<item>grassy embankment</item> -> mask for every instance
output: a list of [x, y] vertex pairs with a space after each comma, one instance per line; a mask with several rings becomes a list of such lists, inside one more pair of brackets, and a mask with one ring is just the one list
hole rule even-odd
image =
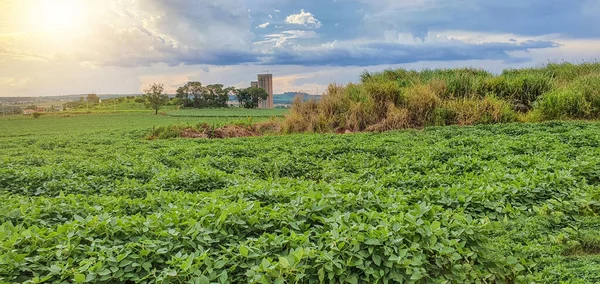
[[440, 69], [419, 71], [389, 70], [379, 73], [363, 73], [359, 84], [330, 85], [323, 99], [318, 102], [295, 102], [282, 127], [284, 132], [382, 131], [405, 128], [419, 128], [429, 126], [487, 124], [513, 122], [536, 122], [549, 120], [600, 119], [600, 63], [564, 64], [550, 64], [541, 68], [506, 70], [499, 75], [476, 69]]

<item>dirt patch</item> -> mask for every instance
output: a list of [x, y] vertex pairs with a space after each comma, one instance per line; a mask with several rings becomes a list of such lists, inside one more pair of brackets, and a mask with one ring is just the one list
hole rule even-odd
[[204, 139], [218, 139], [242, 137], [248, 137], [261, 136], [264, 134], [257, 130], [256, 126], [232, 125], [227, 125], [222, 127], [216, 128], [207, 124], [201, 124], [194, 127], [184, 127], [174, 126], [157, 128], [147, 139], [151, 140], [158, 139], [181, 138]]
[[267, 121], [265, 122], [261, 122], [254, 125], [255, 132], [256, 131], [262, 133], [280, 133], [282, 129], [281, 125], [282, 124], [276, 121]]
[[223, 127], [215, 129], [212, 133], [211, 138], [226, 138], [245, 137], [262, 136], [262, 133], [257, 131], [251, 126], [247, 127], [236, 125], [228, 125]]
[[180, 132], [180, 137], [185, 138], [209, 138], [209, 135], [201, 131], [195, 129], [187, 128]]
[[337, 134], [351, 134], [354, 132], [350, 130], [342, 127], [335, 130], [336, 135]]

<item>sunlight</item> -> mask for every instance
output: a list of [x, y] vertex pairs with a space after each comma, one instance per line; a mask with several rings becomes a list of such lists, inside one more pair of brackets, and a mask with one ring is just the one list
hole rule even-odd
[[43, 0], [37, 2], [35, 6], [31, 7], [31, 23], [36, 30], [48, 33], [68, 33], [82, 28], [85, 24], [86, 11], [82, 0]]

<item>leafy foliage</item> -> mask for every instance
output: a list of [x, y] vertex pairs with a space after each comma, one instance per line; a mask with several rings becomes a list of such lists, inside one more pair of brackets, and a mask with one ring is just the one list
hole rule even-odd
[[178, 88], [176, 97], [184, 107], [205, 108], [214, 108], [227, 107], [228, 95], [234, 89], [231, 87], [226, 88], [221, 84], [216, 84], [204, 86], [199, 82], [188, 82], [187, 84], [179, 88]]
[[100, 102], [100, 97], [99, 99], [98, 95], [94, 94], [88, 94], [86, 97], [86, 101], [89, 103], [96, 104]]
[[249, 87], [251, 88], [241, 89], [236, 91], [236, 95], [239, 102], [241, 106], [247, 109], [251, 109], [259, 107], [259, 101], [267, 99], [269, 95], [264, 89], [255, 87]]
[[155, 114], [158, 114], [158, 110], [163, 106], [166, 105], [169, 99], [168, 95], [163, 94], [164, 89], [163, 85], [159, 84], [152, 84], [149, 88], [144, 91], [146, 93], [145, 96], [147, 107], [151, 108], [155, 110]]
[[600, 124], [585, 122], [559, 122], [432, 128], [416, 131], [338, 135], [297, 135], [225, 140], [144, 140], [149, 120], [160, 118], [148, 115], [129, 126], [130, 117], [124, 117], [121, 129], [82, 127], [99, 118], [73, 117], [54, 123], [52, 116], [23, 122], [40, 124], [45, 130], [28, 132], [12, 121], [2, 120], [0, 171], [0, 282], [172, 283], [389, 283], [393, 282], [416, 283], [556, 283], [561, 281], [591, 283], [599, 281], [598, 238], [600, 183]]

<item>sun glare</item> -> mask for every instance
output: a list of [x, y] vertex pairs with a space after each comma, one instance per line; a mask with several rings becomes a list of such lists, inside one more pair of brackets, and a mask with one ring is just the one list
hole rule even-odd
[[32, 23], [36, 30], [48, 33], [66, 33], [75, 31], [85, 25], [85, 10], [81, 0], [42, 0], [37, 2], [35, 6], [30, 8], [32, 12]]

